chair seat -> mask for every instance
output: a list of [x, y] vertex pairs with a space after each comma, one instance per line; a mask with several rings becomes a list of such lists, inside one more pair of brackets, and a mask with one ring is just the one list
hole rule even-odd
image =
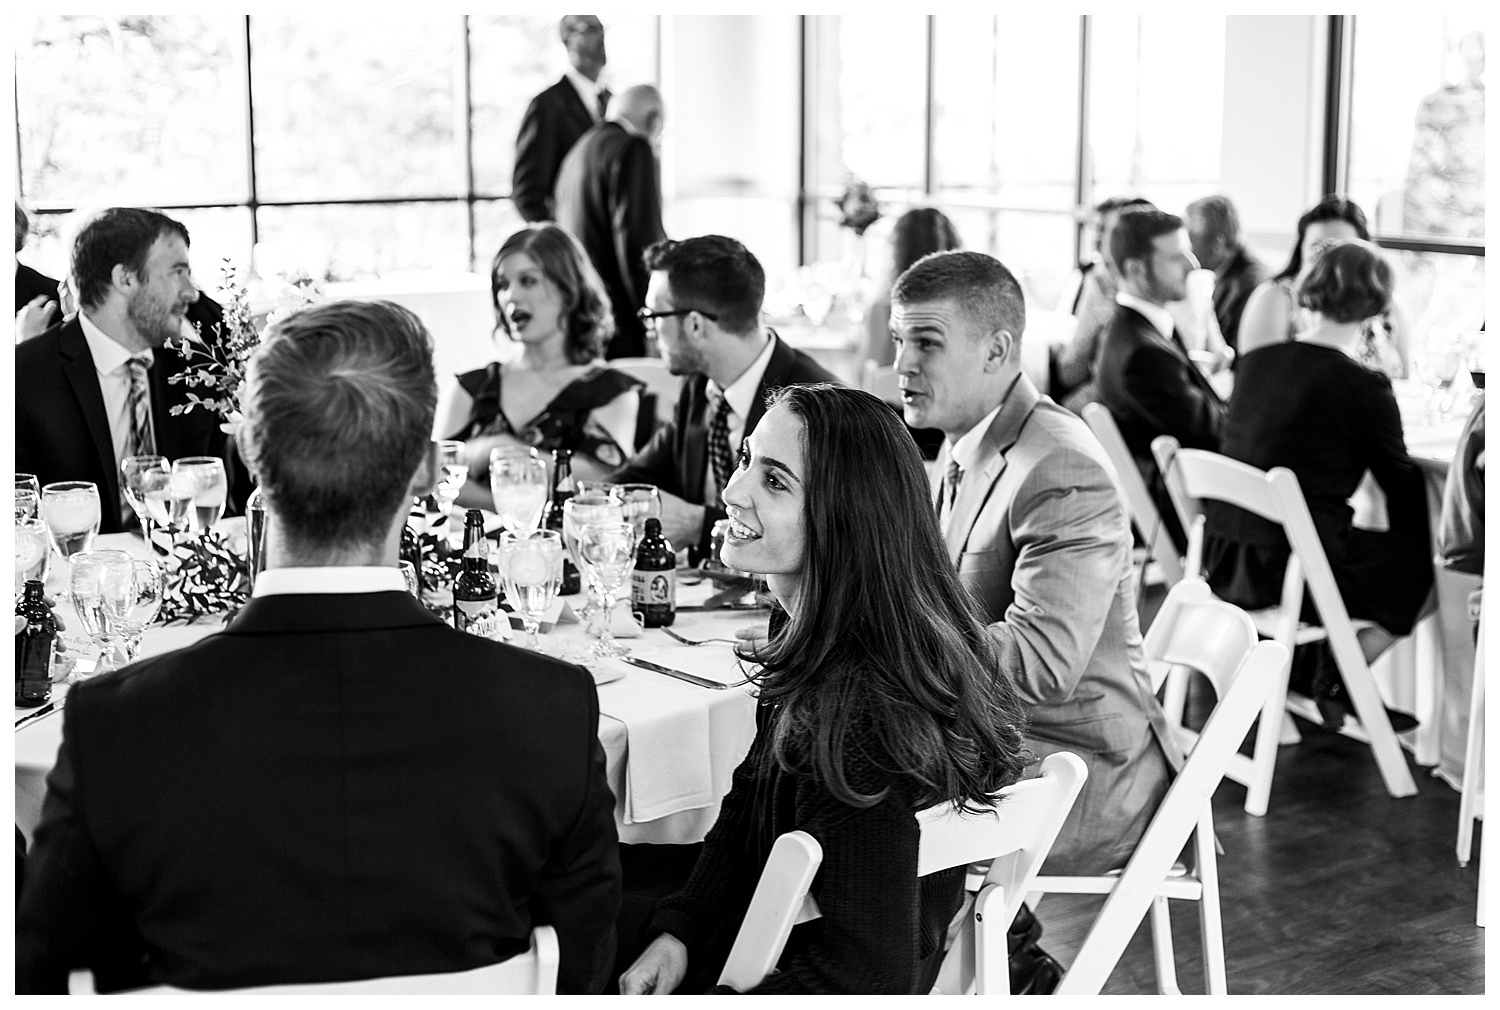
[[[1259, 634], [1266, 639], [1274, 639], [1277, 633], [1281, 612], [1279, 606], [1248, 612]], [[1300, 645], [1327, 639], [1327, 632], [1322, 626], [1300, 622], [1295, 637], [1295, 644]], [[1350, 624], [1356, 632], [1373, 626], [1375, 622], [1364, 619], [1351, 619]]]

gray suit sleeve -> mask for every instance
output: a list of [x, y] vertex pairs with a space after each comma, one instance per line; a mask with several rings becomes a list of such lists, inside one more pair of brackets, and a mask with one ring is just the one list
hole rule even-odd
[[1009, 672], [1021, 698], [1030, 705], [1054, 705], [1071, 698], [1098, 643], [1115, 598], [1117, 583], [1128, 561], [1131, 540], [1121, 499], [1106, 470], [1082, 451], [1068, 450], [1051, 455], [1025, 479], [1012, 505], [1012, 536], [1017, 554], [1011, 582], [1014, 597], [1002, 619], [989, 627], [1000, 648], [1002, 668]]

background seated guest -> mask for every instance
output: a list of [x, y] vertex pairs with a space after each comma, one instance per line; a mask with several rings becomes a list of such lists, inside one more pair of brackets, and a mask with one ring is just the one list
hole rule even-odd
[[1153, 209], [1136, 208], [1120, 213], [1109, 240], [1120, 281], [1114, 317], [1102, 340], [1098, 361], [1098, 400], [1110, 411], [1157, 504], [1166, 528], [1181, 550], [1186, 540], [1152, 456], [1151, 443], [1159, 434], [1172, 434], [1183, 447], [1216, 450], [1225, 405], [1190, 358], [1166, 304], [1185, 296], [1187, 278], [1194, 266], [1181, 218]]
[[610, 477], [614, 482], [654, 483], [662, 492], [663, 532], [677, 549], [694, 545], [706, 554], [714, 522], [726, 516], [716, 504], [734, 469], [733, 461], [742, 441], [762, 419], [766, 394], [785, 385], [838, 381], [808, 355], [789, 346], [759, 322], [766, 280], [760, 263], [744, 245], [729, 237], [711, 235], [679, 241], [665, 240], [648, 250], [645, 262], [651, 274], [643, 319], [654, 329], [663, 358], [671, 374], [685, 376], [673, 414], [629, 463]]
[[613, 807], [597, 730], [598, 700], [591, 677], [577, 667], [452, 629], [408, 595], [396, 565], [400, 533], [412, 497], [431, 490], [437, 465], [430, 437], [436, 395], [429, 336], [415, 315], [393, 304], [341, 302], [308, 308], [278, 322], [250, 365], [241, 440], [271, 510], [268, 562], [251, 599], [223, 633], [73, 687], [17, 914], [17, 992], [65, 993], [69, 968], [91, 965], [106, 991], [149, 983], [212, 989], [457, 971], [488, 965], [525, 950], [534, 923], [555, 925], [561, 946], [559, 990], [599, 992], [611, 966], [620, 884]]
[[[59, 283], [18, 260], [16, 264], [15, 288], [17, 343], [38, 335], [56, 322], [58, 317]], [[15, 251], [19, 256], [29, 234], [29, 218], [18, 200], [15, 204]]]
[[469, 507], [492, 507], [487, 479], [490, 450], [502, 446], [534, 446], [544, 454], [559, 448], [571, 450], [575, 478], [596, 478], [621, 465], [634, 452], [640, 381], [604, 364], [602, 354], [614, 327], [609, 298], [577, 240], [555, 224], [539, 224], [518, 231], [505, 241], [493, 260], [491, 276], [497, 327], [522, 346], [520, 358], [464, 373], [438, 409], [438, 430], [446, 438], [466, 440], [471, 480], [458, 502]]
[[890, 287], [903, 272], [919, 259], [931, 253], [960, 249], [962, 244], [954, 224], [938, 208], [918, 207], [907, 211], [898, 218], [893, 227], [890, 238], [892, 266], [889, 276], [880, 286], [866, 313], [867, 359], [881, 366], [892, 365], [895, 355], [889, 323], [890, 311]]
[[660, 904], [652, 927], [661, 933], [620, 980], [621, 993], [671, 993], [692, 967], [710, 983], [720, 967], [776, 836], [804, 829], [821, 843], [824, 861], [810, 889], [824, 916], [795, 930], [779, 967], [755, 993], [927, 993], [938, 970], [947, 927], [963, 899], [963, 866], [917, 878], [918, 810], [943, 802], [985, 803], [990, 794], [1019, 778], [1025, 759], [1017, 697], [1008, 678], [994, 676], [996, 658], [978, 614], [946, 559], [919, 455], [900, 422], [879, 399], [863, 391], [817, 384], [784, 388], [740, 450], [740, 464], [723, 495], [733, 524], [724, 548], [725, 564], [762, 575], [788, 621], [758, 654], [760, 697], [755, 738], [685, 889]]
[[[166, 342], [181, 339], [184, 320], [200, 297], [188, 261], [189, 235], [182, 224], [153, 210], [111, 207], [90, 218], [78, 231], [71, 252], [70, 276], [77, 287], [80, 312], [16, 349], [16, 469], [36, 474], [42, 484], [70, 480], [94, 482], [100, 491], [102, 533], [119, 532], [134, 514], [120, 491], [120, 463], [127, 456], [156, 453], [171, 459], [194, 455], [226, 456], [226, 441], [218, 416], [201, 408], [173, 416], [171, 406], [187, 403], [188, 386], [167, 381], [185, 367], [184, 358]], [[244, 488], [230, 487], [243, 500]]]
[[[1298, 220], [1296, 241], [1288, 263], [1280, 273], [1259, 285], [1251, 294], [1241, 319], [1238, 351], [1242, 355], [1263, 346], [1290, 341], [1307, 326], [1298, 307], [1295, 290], [1312, 266], [1316, 247], [1325, 241], [1370, 240], [1365, 214], [1357, 204], [1341, 197], [1330, 195]], [[1355, 350], [1361, 363], [1396, 379], [1410, 375], [1409, 327], [1395, 301], [1386, 308], [1366, 322]]]
[[1187, 207], [1188, 230], [1193, 253], [1203, 268], [1213, 271], [1215, 277], [1212, 296], [1213, 308], [1221, 335], [1228, 347], [1237, 351], [1239, 325], [1247, 302], [1253, 290], [1267, 278], [1268, 270], [1241, 242], [1238, 214], [1233, 204], [1226, 196], [1213, 195], [1195, 201]]
[[[1432, 588], [1433, 572], [1428, 513], [1422, 475], [1406, 452], [1399, 411], [1389, 378], [1360, 364], [1356, 357], [1366, 321], [1387, 309], [1393, 290], [1393, 271], [1378, 249], [1362, 240], [1337, 243], [1319, 256], [1298, 287], [1298, 303], [1307, 310], [1308, 327], [1293, 341], [1260, 348], [1242, 358], [1224, 430], [1221, 452], [1258, 468], [1287, 467], [1296, 473], [1349, 616], [1377, 622], [1359, 635], [1367, 659], [1375, 658], [1399, 636], [1408, 635]], [[1217, 595], [1249, 610], [1274, 605], [1279, 599], [1290, 548], [1281, 527], [1225, 503], [1208, 502], [1203, 565]], [[1349, 500], [1368, 469], [1386, 496], [1390, 529], [1380, 532], [1353, 527]], [[1322, 700], [1346, 708], [1333, 672]], [[1316, 609], [1308, 595], [1303, 619], [1316, 620]]]

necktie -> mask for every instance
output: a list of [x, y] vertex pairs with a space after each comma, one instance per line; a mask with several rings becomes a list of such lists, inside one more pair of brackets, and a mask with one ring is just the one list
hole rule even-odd
[[728, 422], [729, 406], [726, 399], [721, 392], [710, 393], [710, 404], [712, 414], [708, 430], [708, 454], [712, 472], [719, 493], [725, 489], [734, 469], [729, 446], [728, 433]]
[[960, 466], [955, 462], [950, 462], [944, 478], [939, 506], [938, 515], [940, 523], [951, 513], [963, 472]]
[[128, 403], [130, 422], [130, 432], [126, 447], [126, 456], [155, 454], [155, 448], [151, 425], [151, 410], [146, 361], [138, 356], [127, 360], [130, 383]]
[[609, 102], [613, 94], [606, 88], [598, 88], [597, 95], [598, 117], [601, 121], [605, 118]]

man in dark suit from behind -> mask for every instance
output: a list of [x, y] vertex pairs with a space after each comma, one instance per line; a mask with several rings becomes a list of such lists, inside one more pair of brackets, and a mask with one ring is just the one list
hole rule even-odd
[[512, 200], [523, 219], [529, 222], [552, 220], [553, 188], [564, 157], [581, 136], [604, 116], [611, 93], [598, 83], [606, 61], [604, 30], [598, 18], [592, 15], [569, 15], [562, 17], [558, 28], [570, 65], [562, 78], [532, 99], [523, 116], [517, 139], [513, 171]]
[[120, 532], [134, 514], [120, 492], [120, 464], [128, 456], [159, 454], [171, 460], [188, 456], [226, 456], [226, 441], [218, 416], [201, 408], [173, 415], [170, 408], [187, 403], [188, 386], [168, 380], [185, 369], [184, 357], [167, 344], [182, 339], [184, 321], [199, 298], [188, 259], [189, 239], [185, 226], [160, 212], [133, 208], [109, 208], [88, 219], [79, 230], [72, 247], [70, 276], [77, 290], [79, 312], [16, 348], [16, 464], [18, 471], [36, 474], [40, 482], [87, 481], [97, 485], [101, 499], [100, 533]]
[[660, 488], [663, 506], [663, 531], [676, 548], [695, 545], [706, 553], [714, 522], [726, 517], [719, 497], [733, 471], [740, 444], [763, 417], [766, 395], [784, 385], [839, 381], [808, 355], [789, 346], [759, 321], [765, 286], [764, 271], [755, 256], [736, 239], [711, 234], [681, 241], [666, 240], [649, 248], [644, 259], [650, 275], [644, 315], [655, 331], [663, 359], [672, 374], [685, 376], [672, 418], [657, 431], [649, 444], [609, 479], [618, 483], [649, 482]]
[[1097, 368], [1098, 399], [1110, 411], [1155, 499], [1164, 524], [1180, 549], [1186, 541], [1152, 454], [1151, 443], [1158, 435], [1171, 434], [1183, 447], [1217, 450], [1226, 406], [1190, 358], [1166, 304], [1186, 297], [1188, 275], [1196, 266], [1181, 218], [1155, 209], [1135, 208], [1122, 211], [1110, 235], [1111, 253], [1120, 276], [1115, 315], [1101, 343]]
[[1233, 203], [1223, 195], [1212, 195], [1195, 201], [1187, 207], [1187, 223], [1193, 253], [1202, 267], [1214, 271], [1215, 277], [1212, 299], [1214, 312], [1222, 335], [1228, 346], [1237, 351], [1239, 324], [1250, 295], [1257, 286], [1270, 276], [1266, 266], [1246, 248], [1241, 240], [1239, 218]]
[[400, 532], [413, 497], [432, 488], [437, 470], [431, 435], [436, 396], [430, 337], [415, 315], [391, 303], [340, 302], [308, 308], [278, 323], [251, 363], [241, 439], [270, 509], [268, 561], [250, 600], [222, 633], [76, 686], [68, 696], [62, 743], [29, 859], [17, 920], [17, 992], [63, 992], [69, 968], [90, 965], [101, 986], [116, 989], [153, 982], [198, 990], [450, 972], [482, 967], [523, 952], [534, 924], [554, 925], [560, 942], [559, 991], [597, 994], [609, 981], [620, 886], [614, 807], [597, 732], [598, 704], [593, 680], [582, 668], [452, 629], [407, 594], [397, 564]]
[[635, 357], [645, 355], [645, 328], [636, 313], [645, 305], [647, 277], [643, 256], [647, 247], [665, 237], [662, 221], [659, 174], [655, 149], [663, 127], [664, 111], [659, 91], [651, 85], [635, 85], [614, 97], [608, 118], [581, 137], [562, 162], [554, 193], [556, 221], [580, 240], [609, 292], [616, 324], [615, 334], [606, 350], [606, 358]]

